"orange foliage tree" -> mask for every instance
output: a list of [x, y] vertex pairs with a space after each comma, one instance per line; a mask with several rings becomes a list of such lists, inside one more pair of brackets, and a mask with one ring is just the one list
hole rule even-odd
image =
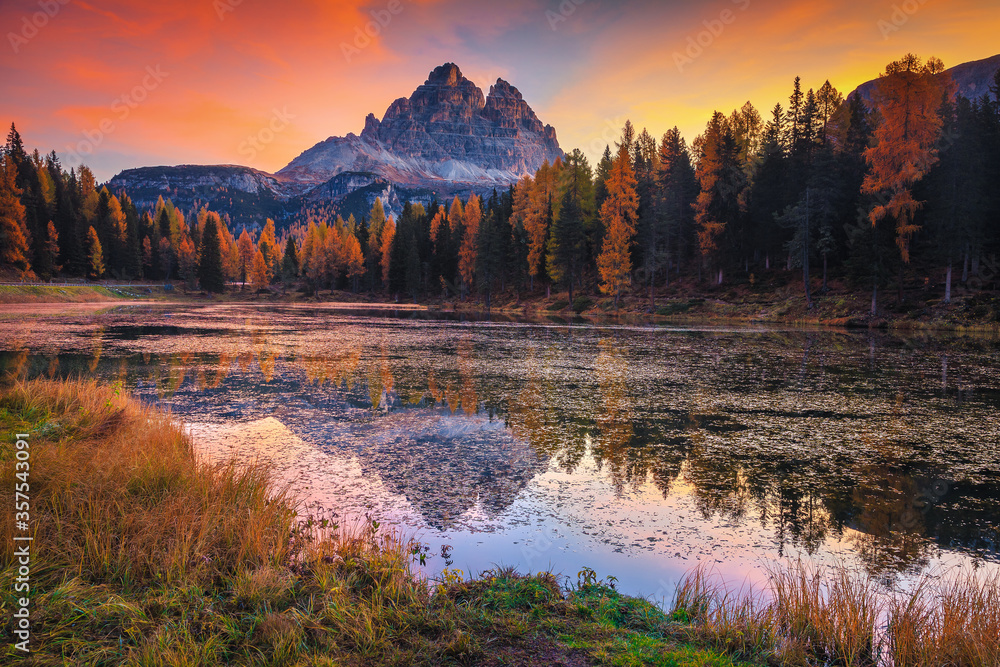
[[636, 189], [636, 179], [627, 144], [623, 141], [606, 182], [607, 196], [601, 208], [600, 215], [604, 230], [604, 237], [602, 249], [597, 261], [602, 282], [601, 289], [605, 294], [614, 294], [616, 309], [623, 289], [629, 282], [631, 273], [631, 246], [636, 230], [639, 199]]
[[883, 197], [868, 214], [873, 225], [888, 217], [896, 222], [896, 241], [904, 263], [909, 263], [909, 240], [921, 228], [912, 222], [921, 205], [912, 195], [912, 187], [924, 177], [938, 160], [936, 145], [940, 135], [942, 120], [938, 113], [945, 94], [950, 91], [950, 83], [940, 60], [933, 58], [924, 63], [915, 55], [907, 54], [903, 59], [889, 64], [874, 85], [873, 101], [882, 120], [875, 132], [876, 143], [864, 152], [869, 169], [862, 186], [862, 192]]
[[21, 191], [16, 184], [16, 167], [11, 157], [5, 154], [0, 157], [0, 262], [12, 266], [23, 273], [30, 269], [28, 232], [26, 225], [26, 211], [20, 200]]
[[270, 268], [262, 252], [258, 249], [254, 257], [250, 272], [250, 276], [252, 287], [256, 290], [264, 289], [270, 284], [271, 280]]
[[384, 284], [388, 285], [392, 248], [395, 237], [396, 227], [393, 217], [391, 215], [386, 221], [382, 231], [381, 256], [382, 279]]
[[459, 270], [462, 282], [462, 289], [463, 297], [468, 287], [473, 284], [476, 266], [479, 231], [480, 222], [482, 217], [482, 210], [479, 197], [472, 195], [464, 209], [463, 220], [463, 231], [459, 255]]

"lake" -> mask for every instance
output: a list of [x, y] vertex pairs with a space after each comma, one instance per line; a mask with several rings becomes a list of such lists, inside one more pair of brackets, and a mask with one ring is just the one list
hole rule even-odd
[[425, 572], [432, 577], [448, 566], [473, 574], [499, 563], [527, 571], [553, 570], [575, 580], [583, 566], [615, 578], [621, 591], [668, 599], [678, 578], [699, 563], [733, 583], [761, 582], [772, 563], [799, 559], [864, 568], [889, 586], [956, 568], [997, 568], [1000, 533], [1000, 342], [994, 337], [725, 326], [637, 326], [560, 321], [470, 321], [418, 311], [363, 312], [324, 307], [142, 304], [111, 307], [7, 306], [0, 322], [0, 365], [7, 376], [91, 377], [120, 382], [142, 399], [169, 409], [189, 430], [201, 455], [209, 460], [267, 461], [302, 500], [305, 513], [342, 524], [365, 520], [398, 527], [425, 545]]

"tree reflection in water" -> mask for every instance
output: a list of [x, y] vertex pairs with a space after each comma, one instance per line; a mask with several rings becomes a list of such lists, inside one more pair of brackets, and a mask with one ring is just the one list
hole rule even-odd
[[[443, 529], [470, 510], [499, 517], [539, 473], [550, 470], [572, 473], [591, 460], [618, 498], [653, 488], [664, 498], [686, 495], [702, 517], [768, 526], [782, 553], [788, 545], [812, 554], [834, 539], [850, 544], [870, 572], [888, 575], [924, 567], [937, 544], [995, 559], [996, 527], [991, 508], [1000, 494], [995, 449], [983, 448], [982, 442], [996, 442], [996, 426], [987, 419], [999, 405], [996, 370], [987, 363], [997, 350], [995, 342], [954, 343], [943, 353], [897, 342], [836, 335], [781, 333], [744, 336], [698, 332], [659, 336], [601, 331], [429, 327], [417, 333], [384, 323], [299, 331], [264, 318], [244, 322], [241, 336], [173, 335], [114, 337], [99, 322], [85, 330], [86, 354], [75, 340], [54, 351], [23, 330], [1, 358], [5, 374], [16, 377], [97, 375], [122, 379], [141, 394], [167, 404], [182, 418], [250, 419], [280, 411], [290, 428], [320, 444], [332, 429], [351, 442], [350, 433], [374, 432], [357, 459], [413, 503], [430, 524]], [[947, 480], [945, 492], [928, 492], [941, 479]], [[962, 402], [952, 397], [961, 376]]]

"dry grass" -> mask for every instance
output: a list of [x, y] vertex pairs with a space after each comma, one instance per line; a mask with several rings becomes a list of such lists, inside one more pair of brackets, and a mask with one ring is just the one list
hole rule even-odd
[[[487, 573], [476, 579], [453, 578], [434, 588], [413, 573], [410, 565], [418, 545], [368, 520], [345, 528], [300, 522], [293, 499], [274, 486], [266, 468], [200, 464], [184, 434], [168, 417], [107, 387], [87, 382], [66, 383], [35, 381], [0, 387], [0, 427], [7, 433], [30, 433], [33, 543], [31, 582], [31, 664], [138, 665], [519, 665], [658, 664], [680, 667], [735, 667], [731, 659], [717, 652], [680, 644], [660, 631], [662, 613], [648, 603], [595, 584], [567, 594], [551, 575], [520, 576], [510, 571]], [[0, 611], [15, 607], [11, 514], [0, 519]], [[13, 484], [15, 443], [6, 437], [0, 441], [0, 484]], [[25, 658], [9, 643], [0, 648], [0, 663]]]
[[873, 577], [842, 566], [823, 570], [800, 563], [772, 570], [766, 595], [735, 593], [714, 581], [702, 567], [690, 573], [677, 588], [672, 617], [693, 623], [687, 633], [730, 654], [759, 659], [780, 665], [841, 665], [845, 667], [997, 667], [1000, 663], [1000, 575], [955, 574], [937, 583], [925, 578], [911, 594], [887, 593]]
[[[30, 487], [36, 560], [45, 567], [35, 575], [63, 577], [66, 571], [93, 583], [118, 582], [128, 586], [158, 581], [205, 581], [243, 569], [285, 563], [294, 547], [295, 511], [287, 497], [271, 486], [268, 471], [260, 467], [208, 466], [196, 460], [190, 443], [170, 417], [94, 383], [35, 382], [15, 384], [1, 397], [0, 411], [8, 415], [31, 415], [36, 422], [31, 431]], [[0, 568], [10, 566], [13, 518], [8, 512], [0, 523]], [[0, 472], [0, 484], [13, 485], [14, 466], [5, 464]], [[12, 460], [12, 452], [4, 451], [2, 459]]]

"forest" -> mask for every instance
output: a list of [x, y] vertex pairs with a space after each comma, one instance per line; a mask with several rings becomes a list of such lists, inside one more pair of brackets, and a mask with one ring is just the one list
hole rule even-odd
[[829, 81], [808, 91], [796, 77], [788, 100], [763, 115], [749, 103], [729, 113], [713, 112], [702, 134], [688, 144], [675, 126], [659, 138], [626, 122], [619, 141], [593, 167], [578, 149], [504, 190], [423, 205], [407, 203], [396, 220], [377, 199], [367, 217], [342, 219], [333, 204], [307, 208], [280, 230], [270, 218], [261, 228], [234, 227], [228, 217], [206, 209], [182, 211], [163, 198], [148, 210], [139, 210], [126, 193], [101, 188], [87, 167], [65, 170], [56, 153], [27, 152], [13, 123], [0, 156], [0, 272], [6, 280], [98, 279], [176, 281], [214, 294], [249, 284], [256, 291], [279, 285], [308, 291], [347, 290], [392, 298], [451, 297], [476, 300], [488, 307], [501, 295], [525, 296], [566, 291], [569, 302], [600, 292], [618, 303], [624, 297], [654, 300], [670, 289], [704, 290], [727, 284], [755, 285], [771, 275], [798, 284], [808, 308], [836, 281], [871, 296], [873, 316], [888, 293], [900, 302], [914, 286], [932, 290], [950, 304], [954, 289], [996, 289], [1000, 235], [1000, 71], [988, 95], [972, 100], [957, 94], [941, 60], [908, 55], [888, 65], [876, 81], [870, 102], [855, 93], [846, 99]]

